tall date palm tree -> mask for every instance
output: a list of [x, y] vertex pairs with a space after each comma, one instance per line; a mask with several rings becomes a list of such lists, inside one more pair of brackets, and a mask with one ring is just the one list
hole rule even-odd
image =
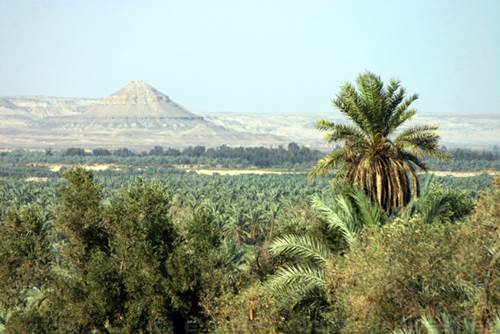
[[439, 137], [436, 126], [420, 125], [400, 129], [401, 126], [416, 114], [416, 110], [409, 107], [418, 98], [416, 94], [408, 96], [398, 80], [392, 80], [385, 86], [380, 77], [368, 71], [357, 78], [357, 88], [349, 83], [344, 84], [333, 103], [352, 123], [342, 124], [320, 119], [316, 126], [320, 130], [326, 132], [325, 139], [330, 143], [340, 144], [334, 150], [318, 161], [311, 171], [313, 177], [335, 170], [338, 177], [360, 187], [370, 199], [387, 212], [404, 207], [411, 199], [419, 195], [419, 182], [416, 174], [418, 169], [428, 170], [423, 158], [446, 158], [438, 148]]

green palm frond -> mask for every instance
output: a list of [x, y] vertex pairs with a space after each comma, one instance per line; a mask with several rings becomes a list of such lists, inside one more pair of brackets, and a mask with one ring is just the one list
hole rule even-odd
[[311, 170], [309, 174], [310, 177], [317, 177], [326, 174], [331, 171], [345, 160], [347, 156], [347, 152], [344, 148], [340, 148], [334, 150], [319, 160]]
[[330, 228], [339, 230], [347, 243], [351, 247], [357, 243], [357, 234], [359, 231], [355, 229], [354, 216], [354, 210], [352, 206], [344, 196], [340, 196], [336, 197], [334, 203], [335, 207], [333, 208], [328, 205], [317, 196], [313, 196], [312, 201], [312, 208], [317, 211], [320, 216], [324, 219]]
[[402, 328], [404, 329], [399, 329], [392, 332], [392, 334], [418, 334], [415, 330], [407, 328]]
[[265, 287], [269, 291], [283, 301], [285, 299], [297, 303], [316, 289], [324, 289], [326, 285], [324, 274], [324, 270], [321, 268], [304, 264], [293, 264], [281, 268], [267, 281]]
[[218, 252], [220, 259], [228, 268], [232, 268], [243, 272], [250, 269], [251, 265], [254, 261], [254, 257], [252, 253], [247, 251], [244, 247], [238, 247], [234, 241], [230, 238], [223, 238]]
[[435, 179], [435, 175], [433, 174], [429, 174], [425, 179], [424, 183], [421, 189], [421, 193], [423, 198], [427, 198], [425, 197], [429, 196], [431, 188], [431, 184], [433, 183]]
[[372, 73], [365, 73], [358, 77], [357, 82], [362, 99], [366, 108], [366, 115], [370, 123], [370, 131], [381, 131], [384, 127], [384, 118], [385, 112], [384, 108], [385, 102], [385, 92], [383, 83], [380, 77]]
[[497, 315], [495, 319], [494, 327], [493, 329], [493, 333], [500, 333], [500, 315]]
[[406, 161], [414, 165], [424, 171], [428, 171], [428, 167], [427, 166], [422, 159], [421, 159], [414, 154], [403, 150], [400, 151], [400, 156]]
[[353, 143], [356, 142], [362, 145], [368, 145], [368, 140], [366, 139], [364, 134], [355, 127], [351, 125], [337, 124], [333, 124], [328, 133], [324, 136], [326, 141], [330, 143], [334, 142], [345, 141], [349, 141]]
[[326, 120], [323, 119], [316, 122], [315, 126], [318, 130], [323, 131], [330, 131], [335, 128], [336, 124], [336, 123]]
[[444, 194], [439, 196], [431, 201], [427, 206], [427, 207], [423, 209], [422, 219], [422, 223], [429, 224], [439, 217], [448, 206], [450, 202], [454, 200], [454, 197], [450, 194]]
[[405, 139], [410, 138], [416, 135], [418, 135], [422, 133], [431, 133], [437, 130], [438, 130], [438, 126], [434, 125], [417, 125], [408, 128], [402, 131], [397, 137], [397, 138], [401, 139]]
[[432, 198], [430, 190], [431, 190], [431, 185], [434, 179], [434, 175], [430, 174], [426, 179], [421, 192], [421, 196], [418, 198], [412, 199], [402, 212], [399, 214], [402, 219], [407, 221], [417, 214], [421, 216], [422, 223], [429, 224], [435, 220], [443, 213], [454, 198], [452, 194], [448, 193], [442, 194], [433, 198]]
[[395, 109], [391, 117], [388, 121], [386, 125], [387, 132], [385, 133], [389, 134], [396, 130], [398, 127], [415, 116], [416, 110], [412, 109], [408, 109], [414, 101], [418, 100], [418, 95], [415, 94], [405, 99], [401, 102], [399, 104]]
[[434, 174], [430, 174], [426, 177], [420, 192], [420, 197], [416, 198], [412, 198], [412, 199], [400, 214], [400, 216], [403, 220], [407, 221], [417, 213], [428, 199], [430, 193], [431, 185], [434, 179]]
[[414, 155], [420, 158], [425, 156], [437, 159], [446, 159], [447, 155], [438, 149], [439, 136], [436, 132], [438, 128], [437, 126], [427, 125], [421, 125], [408, 128], [399, 134], [394, 141], [394, 144], [408, 151]]
[[351, 196], [354, 200], [358, 209], [363, 222], [363, 226], [378, 226], [383, 224], [385, 220], [384, 214], [377, 205], [373, 204], [362, 191], [357, 189], [352, 192]]
[[347, 83], [342, 86], [341, 91], [333, 103], [340, 111], [348, 116], [363, 132], [368, 133], [370, 132], [370, 122], [365, 111], [367, 110], [364, 104], [355, 87], [348, 83]]
[[313, 261], [319, 264], [324, 264], [328, 259], [332, 257], [332, 253], [321, 241], [309, 236], [303, 236], [291, 234], [276, 238], [270, 245], [270, 251], [275, 255], [286, 255], [307, 261]]
[[395, 110], [401, 103], [404, 99], [406, 92], [404, 88], [400, 86], [400, 80], [392, 79], [387, 87], [385, 100], [386, 108], [387, 112], [384, 119], [386, 125], [393, 115]]
[[433, 319], [428, 317], [424, 315], [424, 316], [421, 317], [421, 322], [424, 328], [426, 329], [427, 333], [428, 334], [440, 334], [436, 323]]
[[421, 157], [426, 155], [429, 156], [431, 151], [433, 156], [435, 152], [432, 152], [438, 148], [438, 144], [439, 136], [434, 133], [417, 133], [410, 137], [402, 138], [396, 138], [395, 143], [400, 145], [405, 149]]
[[[474, 323], [468, 320], [459, 320], [451, 318], [445, 313], [435, 318], [426, 315], [420, 316], [419, 324], [415, 324], [414, 326], [397, 330], [392, 332], [394, 334], [469, 334], [478, 334], [479, 332]], [[496, 321], [491, 329], [491, 333], [499, 333], [497, 329], [500, 329], [500, 320], [497, 315]]]

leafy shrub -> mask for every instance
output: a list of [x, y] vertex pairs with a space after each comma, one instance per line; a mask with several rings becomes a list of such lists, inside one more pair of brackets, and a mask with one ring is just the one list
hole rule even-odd
[[423, 314], [438, 315], [444, 312], [454, 318], [467, 320], [486, 328], [491, 325], [495, 316], [500, 312], [500, 284], [498, 255], [500, 247], [500, 192], [496, 190], [480, 197], [475, 212], [468, 221], [456, 224], [423, 224], [416, 219], [406, 222], [397, 222], [378, 228], [369, 230], [365, 233], [359, 246], [345, 256], [345, 260], [331, 267], [327, 274], [330, 285], [331, 302], [341, 304], [346, 314], [346, 323], [345, 332], [368, 333], [386, 333], [401, 327], [414, 325]]

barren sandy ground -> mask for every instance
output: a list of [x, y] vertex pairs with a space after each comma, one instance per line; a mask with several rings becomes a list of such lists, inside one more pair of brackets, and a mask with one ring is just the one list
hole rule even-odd
[[33, 164], [34, 167], [43, 167], [47, 168], [51, 171], [54, 172], [58, 172], [62, 170], [60, 169], [66, 168], [70, 168], [75, 166], [79, 166], [82, 167], [87, 170], [96, 171], [102, 171], [110, 169], [118, 169], [115, 165], [111, 164], [84, 164], [80, 165], [60, 164]]
[[[195, 172], [200, 175], [212, 175], [217, 174], [222, 175], [233, 176], [247, 174], [263, 175], [266, 174], [306, 174], [307, 172], [280, 171], [267, 170], [259, 169], [196, 169], [192, 170], [186, 169], [187, 171], [191, 171]], [[493, 176], [500, 175], [499, 171], [488, 170], [484, 171], [432, 171], [428, 172], [439, 176], [468, 177], [477, 176], [485, 173]]]
[[[288, 174], [307, 174], [307, 171], [298, 172], [296, 171], [262, 169], [231, 169], [215, 168], [211, 169], [207, 168], [197, 168], [196, 166], [186, 165], [174, 165], [175, 168], [183, 169], [188, 172], [193, 172], [199, 175], [215, 175], [215, 174], [227, 176], [247, 175], [251, 174], [256, 175], [260, 175], [273, 174], [277, 175]], [[83, 164], [79, 165], [63, 164], [54, 164], [48, 163], [46, 164], [32, 164], [33, 167], [39, 167], [46, 168], [53, 172], [58, 172], [65, 168], [70, 168], [76, 166], [80, 166], [91, 171], [120, 170], [119, 166], [112, 164]], [[469, 177], [477, 176], [483, 174], [494, 176], [500, 175], [500, 171], [490, 170], [484, 170], [482, 171], [432, 171], [428, 172], [438, 176]], [[25, 180], [29, 181], [43, 181], [42, 178], [33, 177]]]
[[[306, 172], [277, 171], [257, 169], [196, 169], [198, 170], [191, 170], [199, 175], [212, 175], [217, 174], [221, 175], [232, 176], [248, 174], [262, 175], [267, 174], [279, 174], [277, 175], [286, 174], [301, 174]], [[190, 171], [189, 169], [186, 171]]]
[[445, 176], [464, 177], [468, 177], [477, 176], [483, 174], [487, 174], [493, 176], [500, 175], [500, 171], [489, 170], [486, 170], [482, 171], [431, 171], [429, 172], [437, 176]]
[[29, 177], [25, 178], [25, 181], [30, 182], [44, 182], [48, 180], [48, 178], [46, 177]]

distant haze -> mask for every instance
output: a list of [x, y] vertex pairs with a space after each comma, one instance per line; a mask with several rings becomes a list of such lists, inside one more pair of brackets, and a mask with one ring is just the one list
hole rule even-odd
[[424, 113], [500, 113], [500, 1], [490, 0], [336, 1], [332, 0], [316, 1], [236, 1], [232, 0], [196, 1], [122, 1], [0, 0], [0, 96], [31, 95], [101, 97], [107, 96], [131, 80], [144, 80], [171, 96], [192, 112], [293, 112], [314, 113], [332, 111], [330, 101], [343, 81], [353, 81], [358, 73], [369, 70], [379, 74], [385, 79], [397, 76], [410, 93], [419, 93], [418, 110]]
[[[94, 147], [149, 149], [157, 145], [169, 147], [182, 147], [198, 145], [213, 147], [222, 145], [237, 146], [268, 146], [285, 145], [291, 142], [295, 142], [315, 148], [326, 149], [330, 147], [324, 140], [314, 124], [319, 119], [330, 119], [342, 124], [347, 120], [338, 113], [214, 113], [200, 114], [192, 113], [160, 91], [143, 81], [132, 81], [111, 95], [98, 99], [43, 97], [0, 97], [0, 149], [25, 148], [58, 148], [73, 147], [96, 148]], [[490, 149], [500, 145], [500, 117], [494, 114], [487, 115], [431, 114], [421, 113], [407, 125], [419, 123], [439, 125], [439, 131], [442, 137], [441, 144], [451, 147]]]

